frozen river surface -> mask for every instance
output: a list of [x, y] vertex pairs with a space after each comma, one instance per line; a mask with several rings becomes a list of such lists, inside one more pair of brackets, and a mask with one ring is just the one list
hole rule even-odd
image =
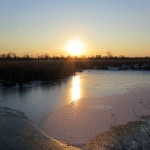
[[42, 118], [46, 116], [50, 113], [72, 102], [84, 97], [96, 97], [101, 98], [106, 96], [110, 96], [116, 94], [121, 94], [127, 92], [133, 88], [142, 87], [146, 86], [150, 84], [150, 72], [134, 71], [102, 71], [88, 70], [90, 71], [85, 71], [75, 76], [70, 77], [67, 79], [63, 79], [59, 81], [40, 83], [42, 82], [35, 82], [26, 84], [24, 87], [6, 87], [0, 86], [0, 106], [6, 106], [11, 108], [20, 110], [26, 114], [30, 118], [36, 122], [41, 122]]

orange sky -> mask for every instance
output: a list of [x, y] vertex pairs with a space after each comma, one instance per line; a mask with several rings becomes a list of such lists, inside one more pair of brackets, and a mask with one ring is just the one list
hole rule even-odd
[[137, 56], [150, 56], [150, 27], [150, 16], [149, 18], [150, 11], [149, 7], [150, 5], [150, 1], [144, 0], [129, 0], [123, 1], [117, 0], [111, 1], [113, 0], [81, 0], [83, 1], [78, 0], [74, 1], [75, 0], [48, 1], [50, 0], [34, 0], [28, 1], [9, 0], [5, 1], [0, 1], [0, 17], [1, 21], [0, 30], [0, 53], [14, 52], [19, 55], [26, 54], [40, 54], [47, 53], [51, 55], [67, 55], [72, 54], [64, 49], [68, 42], [75, 39], [79, 39], [85, 46], [84, 50], [83, 55], [94, 55], [98, 54], [105, 55], [107, 51], [111, 51], [114, 55]]

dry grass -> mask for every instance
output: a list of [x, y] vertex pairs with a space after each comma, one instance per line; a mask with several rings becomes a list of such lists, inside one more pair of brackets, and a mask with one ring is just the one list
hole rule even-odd
[[4, 81], [12, 84], [15, 83], [19, 83], [20, 85], [26, 82], [39, 80], [42, 81], [46, 81], [53, 80], [66, 77], [73, 74], [74, 72], [73, 62], [63, 61], [49, 61], [33, 60], [31, 61], [1, 61], [0, 64], [0, 79], [4, 80]]

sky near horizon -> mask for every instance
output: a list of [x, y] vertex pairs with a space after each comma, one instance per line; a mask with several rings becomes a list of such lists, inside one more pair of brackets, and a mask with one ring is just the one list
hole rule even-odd
[[79, 39], [85, 45], [85, 49], [83, 55], [94, 55], [98, 54], [105, 55], [107, 51], [111, 51], [114, 55], [137, 56], [150, 56], [150, 0], [0, 0], [0, 53], [14, 52], [17, 54], [38, 54], [47, 53], [51, 55], [68, 55], [68, 53], [65, 49], [67, 42], [75, 39]]

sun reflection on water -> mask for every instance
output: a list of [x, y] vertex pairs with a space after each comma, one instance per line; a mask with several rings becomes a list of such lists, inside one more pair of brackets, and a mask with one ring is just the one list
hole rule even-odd
[[80, 98], [80, 76], [78, 75], [76, 76], [74, 76], [72, 80], [72, 91], [71, 89], [72, 95], [72, 102], [77, 102]]

